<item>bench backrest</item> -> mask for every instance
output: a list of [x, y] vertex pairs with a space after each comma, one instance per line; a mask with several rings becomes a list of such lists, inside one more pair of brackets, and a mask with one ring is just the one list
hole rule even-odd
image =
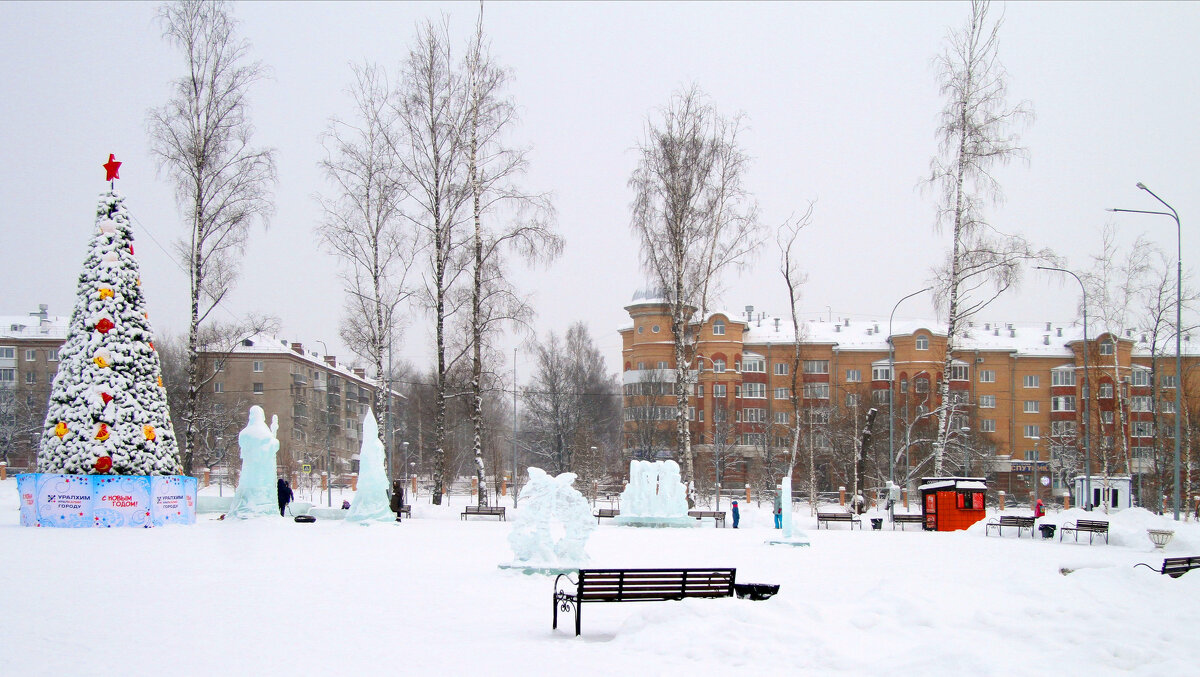
[[848, 513], [818, 513], [818, 519], [822, 520], [849, 521], [855, 518], [854, 516]]
[[1000, 516], [1000, 524], [1003, 526], [1027, 526], [1032, 525], [1034, 521], [1034, 517], [1008, 516]]
[[578, 601], [652, 601], [673, 600], [691, 597], [711, 598], [733, 596], [736, 568], [723, 569], [583, 569], [579, 570]]
[[1107, 521], [1089, 520], [1084, 520], [1082, 519], [1077, 521], [1076, 526], [1077, 530], [1085, 530], [1092, 529], [1107, 530], [1109, 524]]
[[467, 505], [464, 510], [465, 513], [490, 514], [500, 514], [504, 512], [505, 508], [502, 506], [489, 506]]
[[1169, 569], [1187, 567], [1200, 567], [1200, 556], [1190, 557], [1166, 558], [1163, 561], [1163, 569]]

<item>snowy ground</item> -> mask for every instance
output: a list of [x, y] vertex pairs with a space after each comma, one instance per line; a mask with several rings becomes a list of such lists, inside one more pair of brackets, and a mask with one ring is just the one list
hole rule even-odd
[[[982, 522], [967, 532], [873, 531], [817, 530], [806, 509], [795, 516], [812, 541], [811, 548], [772, 547], [769, 507], [743, 506], [742, 529], [643, 529], [601, 524], [587, 548], [596, 567], [737, 567], [737, 581], [781, 584], [780, 594], [765, 602], [732, 599], [584, 606], [581, 638], [575, 638], [569, 617], [551, 632], [553, 578], [501, 570], [496, 566], [512, 558], [506, 539], [511, 524], [488, 519], [459, 520], [463, 498], [440, 508], [419, 497], [412, 518], [399, 525], [356, 526], [329, 520], [307, 525], [276, 518], [233, 524], [202, 515], [195, 526], [151, 529], [67, 530], [18, 527], [16, 482], [0, 481], [0, 568], [5, 574], [0, 607], [0, 675], [588, 675], [809, 674], [832, 675], [1177, 675], [1194, 674], [1200, 661], [1200, 570], [1174, 580], [1132, 564], [1161, 561], [1144, 533], [1147, 526], [1177, 530], [1166, 556], [1200, 555], [1200, 528], [1135, 510], [1112, 515], [1111, 545], [984, 536]], [[1048, 516], [1053, 523], [1084, 514], [1073, 511]]]

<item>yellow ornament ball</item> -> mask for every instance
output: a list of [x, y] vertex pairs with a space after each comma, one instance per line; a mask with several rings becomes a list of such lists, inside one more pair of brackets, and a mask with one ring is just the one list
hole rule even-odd
[[154, 427], [150, 425], [144, 425], [143, 428], [143, 434], [147, 440], [155, 440], [156, 434]]
[[60, 421], [56, 426], [54, 431], [56, 436], [61, 439], [68, 433], [69, 429], [66, 423]]
[[114, 294], [113, 290], [110, 288], [100, 288], [98, 294], [100, 299], [113, 298]]
[[97, 355], [93, 358], [93, 362], [100, 368], [106, 368], [110, 366], [109, 362], [101, 355]]

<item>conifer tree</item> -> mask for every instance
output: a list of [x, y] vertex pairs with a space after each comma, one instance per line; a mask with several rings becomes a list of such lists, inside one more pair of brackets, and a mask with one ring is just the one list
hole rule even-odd
[[181, 472], [176, 439], [171, 423], [159, 360], [154, 346], [133, 245], [130, 218], [119, 192], [110, 190], [101, 195], [97, 210], [96, 229], [78, 281], [77, 297], [52, 390], [38, 455], [39, 473], [139, 475], [175, 475]]

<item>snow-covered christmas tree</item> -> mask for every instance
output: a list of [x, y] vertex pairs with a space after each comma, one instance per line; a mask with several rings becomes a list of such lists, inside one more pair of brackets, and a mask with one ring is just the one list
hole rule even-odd
[[133, 245], [130, 220], [122, 195], [113, 189], [101, 195], [96, 216], [96, 230], [78, 282], [77, 298], [52, 390], [38, 456], [38, 472], [61, 474], [176, 475], [181, 473], [176, 437], [171, 423], [159, 360], [155, 349]]

